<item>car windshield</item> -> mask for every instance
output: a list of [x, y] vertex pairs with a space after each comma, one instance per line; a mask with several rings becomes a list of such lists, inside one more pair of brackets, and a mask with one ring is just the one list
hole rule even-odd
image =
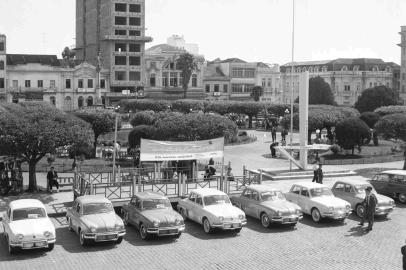
[[43, 218], [47, 216], [44, 208], [43, 208], [37, 207], [39, 208], [33, 208], [17, 209], [13, 211], [13, 219], [14, 221], [28, 219], [32, 219]]
[[87, 215], [104, 213], [108, 213], [114, 211], [113, 206], [111, 203], [88, 203], [83, 206], [83, 215]]
[[266, 201], [277, 200], [281, 200], [285, 199], [284, 195], [279, 191], [265, 191], [267, 192], [262, 192], [261, 195], [262, 200]]
[[143, 205], [143, 209], [161, 209], [168, 208], [172, 207], [170, 201], [167, 199], [145, 199], [147, 200], [143, 200], [142, 205]]
[[230, 203], [229, 197], [226, 195], [209, 195], [211, 196], [206, 196], [203, 198], [205, 206], [213, 205], [217, 205], [226, 204]]
[[375, 191], [371, 185], [365, 184], [361, 184], [359, 185], [354, 185], [354, 187], [357, 193], [361, 194], [365, 194], [365, 190], [367, 187], [371, 187], [372, 189], [373, 194]]
[[323, 188], [314, 188], [310, 190], [311, 195], [312, 197], [327, 196], [333, 196], [333, 194], [330, 189], [326, 187], [321, 187]]

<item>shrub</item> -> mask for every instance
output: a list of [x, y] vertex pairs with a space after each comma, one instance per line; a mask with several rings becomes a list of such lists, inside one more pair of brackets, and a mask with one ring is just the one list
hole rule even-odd
[[239, 138], [241, 136], [248, 136], [247, 132], [245, 131], [239, 131], [238, 134]]
[[140, 125], [138, 126], [137, 126], [129, 133], [128, 138], [128, 143], [130, 148], [135, 148], [140, 146], [140, 144], [141, 138], [146, 139], [154, 139], [156, 136], [156, 132], [157, 132], [155, 127], [146, 125]]
[[377, 121], [378, 122], [380, 118], [380, 115], [378, 113], [374, 112], [365, 112], [361, 114], [360, 119], [364, 121], [370, 128], [373, 128]]
[[370, 130], [366, 123], [361, 120], [361, 119], [357, 117], [352, 117], [354, 118], [349, 118], [342, 121], [338, 123], [335, 130], [336, 134], [337, 144], [341, 146], [342, 148], [347, 149], [351, 149], [354, 155], [354, 148], [357, 147], [360, 149], [366, 139], [370, 139], [371, 133], [370, 135]]
[[340, 146], [336, 144], [335, 144], [331, 146], [330, 149], [334, 155], [337, 155], [341, 150]]
[[385, 106], [377, 108], [374, 112], [380, 115], [381, 116], [383, 116], [391, 114], [401, 113], [406, 114], [406, 106]]
[[193, 111], [204, 111], [204, 105], [203, 101], [193, 100], [177, 100], [173, 102], [172, 103], [172, 110], [177, 111], [184, 113], [189, 113]]
[[157, 100], [141, 99], [137, 99], [135, 100], [123, 100], [120, 102], [120, 106], [126, 111], [130, 111], [130, 110], [134, 112], [140, 111], [151, 110], [155, 112], [165, 111], [171, 108], [171, 103], [165, 100]]
[[153, 111], [139, 111], [141, 112], [137, 112], [131, 120], [130, 124], [134, 127], [141, 125], [152, 125], [155, 120], [155, 112]]

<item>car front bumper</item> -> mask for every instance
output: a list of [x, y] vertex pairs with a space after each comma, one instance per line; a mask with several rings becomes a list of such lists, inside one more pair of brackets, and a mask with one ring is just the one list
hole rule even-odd
[[124, 230], [120, 231], [106, 232], [100, 233], [86, 233], [84, 236], [85, 239], [92, 240], [96, 242], [115, 241], [119, 240], [117, 239], [123, 237], [126, 233], [127, 232]]
[[376, 208], [375, 215], [379, 216], [382, 215], [386, 215], [392, 212], [393, 210], [393, 206], [381, 206]]
[[177, 226], [165, 227], [152, 228], [148, 228], [147, 231], [148, 234], [155, 234], [159, 236], [164, 236], [177, 235], [185, 230], [185, 225], [181, 225]]
[[247, 220], [245, 219], [243, 220], [239, 220], [235, 222], [228, 222], [214, 223], [211, 225], [212, 227], [221, 229], [226, 230], [233, 230], [240, 229], [247, 224]]
[[286, 224], [294, 224], [298, 222], [299, 220], [303, 218], [303, 215], [298, 215], [294, 214], [296, 215], [283, 216], [279, 217], [279, 216], [271, 218], [271, 222], [275, 223]]
[[22, 249], [31, 249], [46, 248], [50, 245], [48, 244], [53, 244], [56, 242], [56, 238], [50, 238], [46, 239], [33, 239], [29, 241], [15, 241], [10, 243], [11, 246], [14, 247], [18, 247]]
[[350, 215], [351, 211], [351, 210], [347, 211], [342, 211], [326, 212], [322, 213], [322, 217], [338, 220], [340, 219], [344, 219], [348, 217]]

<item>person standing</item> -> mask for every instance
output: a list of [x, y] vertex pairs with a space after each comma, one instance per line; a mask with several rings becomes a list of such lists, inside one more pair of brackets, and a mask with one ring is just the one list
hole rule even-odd
[[[406, 245], [405, 245], [401, 247], [401, 252], [403, 256], [403, 270], [406, 270]], [[406, 241], [405, 242], [406, 244]]]
[[312, 182], [314, 182], [318, 183], [318, 170], [317, 165], [314, 165], [313, 170], [314, 174]]
[[272, 158], [276, 158], [276, 151], [275, 147], [279, 145], [279, 143], [277, 142], [273, 142], [272, 144], [271, 142], [270, 148], [271, 152], [271, 156]]
[[369, 186], [365, 189], [366, 195], [366, 196], [363, 202], [364, 208], [365, 209], [360, 223], [358, 224], [363, 227], [365, 219], [369, 220], [368, 221], [368, 227], [365, 231], [371, 231], [373, 226], [374, 220], [375, 211], [377, 203], [377, 199], [375, 195], [371, 192], [373, 187]]
[[324, 177], [322, 169], [322, 164], [320, 163], [318, 168], [316, 172], [317, 176], [317, 180], [316, 182], [320, 184], [323, 184], [323, 177]]
[[47, 174], [47, 178], [49, 186], [49, 192], [52, 192], [52, 188], [54, 185], [57, 189], [57, 192], [59, 192], [59, 184], [57, 180], [58, 176], [57, 172], [54, 169], [54, 167], [51, 167], [49, 172]]
[[287, 133], [286, 129], [283, 128], [281, 131], [281, 133], [282, 141], [285, 142], [286, 140], [286, 133]]
[[274, 125], [271, 130], [272, 140], [272, 142], [275, 142], [276, 140], [276, 128]]

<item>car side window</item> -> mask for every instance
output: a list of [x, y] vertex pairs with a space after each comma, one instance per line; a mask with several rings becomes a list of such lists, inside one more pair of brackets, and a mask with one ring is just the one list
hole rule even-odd
[[302, 188], [301, 193], [302, 196], [309, 197], [309, 192], [307, 188]]
[[245, 189], [244, 194], [243, 192], [243, 196], [249, 199], [251, 198], [251, 190], [249, 189]]
[[343, 190], [347, 193], [350, 193], [351, 191], [351, 185], [347, 184], [345, 186], [345, 190]]
[[343, 192], [344, 190], [344, 184], [340, 183], [339, 183], [335, 185], [334, 190]]
[[81, 207], [79, 203], [78, 203], [76, 207], [76, 211], [79, 215], [80, 213], [80, 211]]
[[196, 199], [196, 203], [200, 205], [203, 205], [202, 198], [201, 196], [197, 196]]
[[251, 199], [258, 201], [259, 201], [259, 193], [256, 191], [252, 191]]
[[401, 175], [394, 175], [394, 181], [398, 183], [404, 183], [405, 181], [405, 177]]
[[7, 213], [7, 218], [10, 219], [11, 219], [11, 208], [8, 208]]
[[195, 202], [196, 201], [196, 197], [197, 197], [195, 193], [190, 193], [189, 198], [190, 201]]
[[296, 194], [300, 194], [300, 190], [302, 189], [298, 186], [294, 186], [291, 188], [291, 192]]

